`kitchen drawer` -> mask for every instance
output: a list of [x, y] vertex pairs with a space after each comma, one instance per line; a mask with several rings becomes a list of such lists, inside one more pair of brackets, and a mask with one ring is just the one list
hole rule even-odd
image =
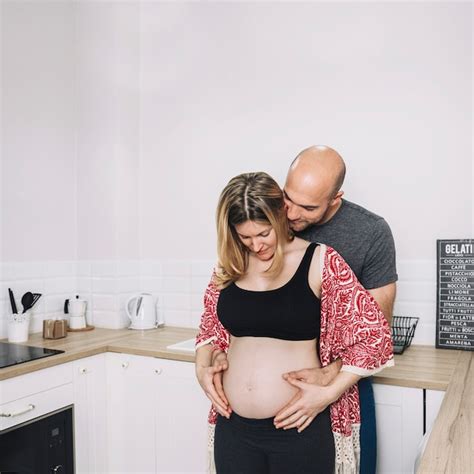
[[0, 381], [0, 405], [38, 393], [66, 384], [73, 382], [73, 374], [72, 363], [70, 362], [48, 368]]
[[74, 397], [73, 384], [69, 383], [38, 393], [32, 394], [23, 398], [0, 405], [0, 431], [10, 427], [27, 421], [69, 405], [73, 405]]

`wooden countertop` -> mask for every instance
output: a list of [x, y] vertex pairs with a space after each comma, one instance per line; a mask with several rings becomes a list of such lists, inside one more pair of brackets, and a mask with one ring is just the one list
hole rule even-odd
[[194, 361], [194, 354], [166, 349], [167, 346], [183, 340], [189, 339], [195, 336], [197, 329], [168, 327], [151, 330], [140, 331], [125, 329], [108, 329], [96, 328], [92, 331], [76, 332], [69, 332], [66, 338], [53, 340], [49, 339], [43, 339], [41, 333], [31, 334], [28, 341], [21, 344], [61, 350], [65, 351], [64, 353], [0, 369], [0, 381], [39, 370], [104, 352], [119, 352], [192, 362]]
[[[69, 332], [67, 337], [62, 339], [50, 340], [43, 339], [40, 333], [30, 335], [29, 340], [22, 344], [53, 349], [65, 350], [64, 353], [9, 367], [0, 369], [0, 380], [6, 379], [63, 363], [105, 352], [118, 352], [191, 362], [194, 362], [194, 355], [188, 352], [169, 350], [167, 346], [195, 336], [198, 329], [171, 327], [142, 331], [123, 329], [118, 330], [97, 328], [91, 331], [79, 332]], [[403, 355], [395, 355], [395, 366], [386, 369], [374, 377], [374, 382], [392, 385], [439, 390], [446, 390], [457, 363], [460, 351], [450, 350], [438, 350], [431, 346], [412, 346], [405, 351]]]
[[459, 474], [463, 473], [470, 474], [474, 472], [474, 352], [459, 351], [458, 362], [448, 387], [419, 466], [416, 474], [432, 474], [436, 473]]
[[[418, 470], [417, 474], [448, 473], [457, 474], [474, 472], [473, 454], [474, 450], [474, 353], [461, 351], [438, 349], [431, 346], [411, 346], [401, 355], [395, 355], [395, 366], [384, 370], [374, 377], [374, 383], [447, 391]], [[194, 337], [197, 329], [166, 327], [147, 331], [117, 330], [97, 328], [87, 332], [69, 332], [67, 338], [55, 340], [44, 340], [40, 334], [32, 334], [25, 345], [65, 350], [64, 353], [6, 368], [0, 369], [0, 381], [31, 372], [104, 352], [116, 352], [193, 362], [195, 356], [189, 352], [171, 351], [166, 346]]]

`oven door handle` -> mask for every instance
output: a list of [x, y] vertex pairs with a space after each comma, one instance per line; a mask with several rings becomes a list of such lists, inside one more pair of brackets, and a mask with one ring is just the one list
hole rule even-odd
[[31, 411], [35, 409], [35, 405], [33, 404], [29, 404], [28, 407], [23, 410], [15, 412], [7, 413], [0, 413], [0, 417], [14, 417], [22, 415]]

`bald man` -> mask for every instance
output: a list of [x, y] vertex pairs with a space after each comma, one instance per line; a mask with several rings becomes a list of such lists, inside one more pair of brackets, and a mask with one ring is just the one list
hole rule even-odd
[[[381, 217], [356, 204], [343, 199], [342, 185], [345, 177], [345, 165], [343, 159], [335, 150], [325, 146], [313, 146], [302, 151], [291, 164], [284, 188], [284, 194], [290, 226], [298, 236], [310, 241], [327, 244], [339, 252], [351, 267], [361, 283], [372, 294], [390, 324], [396, 291], [397, 274], [395, 260], [395, 246], [391, 231], [386, 221]], [[362, 379], [359, 384], [361, 411], [361, 455], [360, 474], [376, 473], [376, 448], [375, 407], [372, 387], [370, 379]], [[339, 361], [323, 369], [310, 369], [294, 372], [290, 375], [314, 385], [328, 385], [342, 366]], [[302, 403], [311, 408], [311, 389], [305, 394], [300, 394], [285, 407]]]

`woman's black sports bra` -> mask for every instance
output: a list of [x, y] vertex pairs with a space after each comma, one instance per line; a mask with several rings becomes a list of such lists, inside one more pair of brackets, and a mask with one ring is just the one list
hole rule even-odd
[[311, 340], [320, 337], [320, 301], [309, 286], [308, 275], [311, 262], [317, 244], [311, 243], [307, 248], [301, 262], [292, 278], [283, 286], [275, 289], [264, 291], [245, 290], [232, 283], [220, 292], [217, 307], [218, 318], [231, 335], [239, 337], [245, 336], [266, 337], [292, 341]]

